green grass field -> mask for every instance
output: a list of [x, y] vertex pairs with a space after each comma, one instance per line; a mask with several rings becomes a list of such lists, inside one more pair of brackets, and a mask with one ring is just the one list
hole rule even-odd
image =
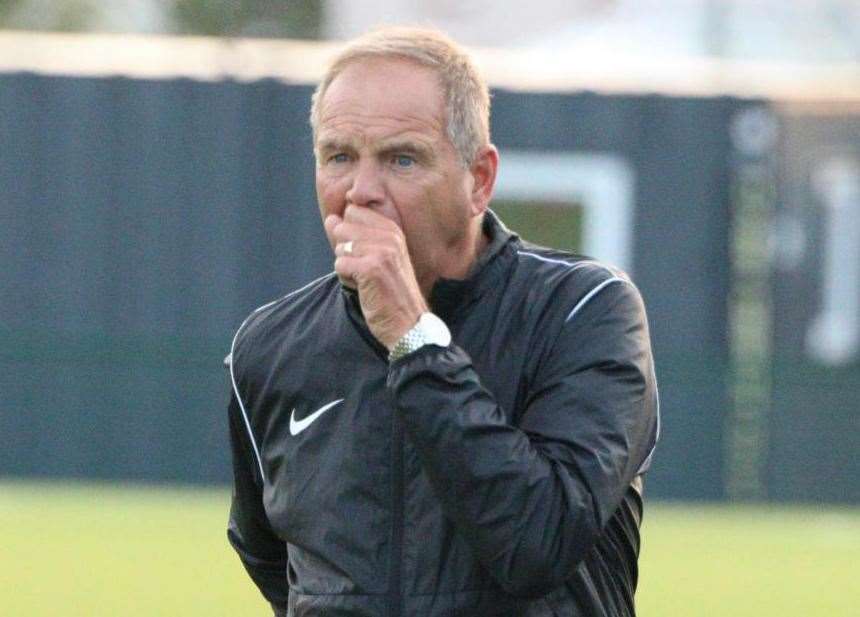
[[[0, 482], [0, 617], [198, 616], [202, 617], [270, 615], [226, 541], [224, 532], [229, 498], [228, 490], [177, 489]], [[748, 616], [860, 616], [860, 509], [797, 507], [695, 506], [680, 504], [647, 504], [638, 604], [641, 617]]]

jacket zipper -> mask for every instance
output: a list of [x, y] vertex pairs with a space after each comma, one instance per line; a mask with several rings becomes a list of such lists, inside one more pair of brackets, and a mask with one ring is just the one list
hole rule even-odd
[[392, 540], [392, 547], [389, 571], [390, 590], [389, 595], [389, 617], [399, 617], [402, 613], [402, 572], [404, 521], [404, 478], [403, 461], [404, 439], [402, 423], [396, 414], [392, 413], [393, 434], [392, 455], [392, 517], [393, 521]]
[[[389, 399], [389, 407], [392, 411], [391, 493], [392, 503], [392, 542], [388, 572], [389, 589], [388, 600], [388, 617], [400, 617], [402, 613], [402, 575], [404, 516], [404, 472], [403, 468], [404, 434], [403, 426], [394, 409], [393, 401]], [[357, 294], [347, 292], [345, 299], [347, 303], [352, 303], [355, 315], [347, 308], [347, 314], [359, 333], [371, 347], [383, 363], [388, 367], [388, 351], [370, 332], [361, 315]]]

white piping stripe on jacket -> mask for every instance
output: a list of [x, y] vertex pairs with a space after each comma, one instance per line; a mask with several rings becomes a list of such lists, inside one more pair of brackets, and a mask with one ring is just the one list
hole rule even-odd
[[[649, 468], [660, 436], [661, 428], [661, 419], [658, 389], [654, 368], [652, 363], [652, 380], [654, 381], [655, 393], [657, 397], [656, 408], [656, 427], [654, 444], [643, 462], [636, 473], [641, 473]], [[571, 311], [565, 320], [566, 323], [571, 320], [582, 307], [600, 291], [611, 283], [620, 282], [631, 284], [628, 280], [615, 276], [612, 278], [608, 279], [599, 284], [584, 296]], [[612, 271], [601, 264], [587, 261], [585, 262], [572, 263], [561, 260], [544, 257], [537, 254], [524, 251], [518, 251], [518, 254], [532, 257], [542, 261], [568, 266], [572, 269], [576, 269], [587, 264], [592, 264], [603, 268], [611, 272]]]
[[652, 363], [652, 379], [654, 382], [656, 402], [656, 427], [654, 440], [654, 444], [646, 458], [640, 466], [636, 473], [641, 473], [649, 468], [661, 434], [661, 419], [660, 406], [659, 389], [654, 368]]
[[565, 323], [569, 322], [583, 306], [605, 287], [615, 282], [619, 282], [626, 283], [626, 280], [618, 277], [613, 277], [602, 282], [589, 292], [578, 302], [565, 319]]
[[237, 330], [233, 338], [231, 345], [229, 359], [229, 369], [232, 386], [234, 392], [242, 414], [243, 418], [258, 464], [262, 480], [265, 484], [266, 476], [262, 464], [260, 452], [253, 434], [247, 413], [238, 389], [233, 368], [233, 357], [235, 346], [240, 333], [248, 321], [257, 313], [277, 303], [287, 299], [313, 286], [334, 275], [336, 273], [332, 272], [314, 280], [300, 288], [291, 292], [280, 298], [261, 306], [256, 309], [245, 319]]
[[605, 270], [611, 274], [614, 274], [608, 267], [598, 262], [587, 260], [572, 263], [567, 261], [542, 256], [538, 254], [526, 251], [517, 251], [518, 255], [522, 255], [530, 257], [549, 263], [553, 263], [568, 266], [569, 270], [574, 270], [588, 266], [594, 266]]
[[[641, 473], [649, 468], [660, 435], [661, 426], [658, 387], [652, 363], [652, 379], [654, 383], [656, 400], [656, 432], [653, 445], [648, 454], [637, 471], [637, 474]], [[618, 277], [614, 277], [599, 284], [586, 295], [573, 309], [566, 319], [565, 323], [572, 319], [577, 312], [595, 295], [610, 284], [616, 282], [632, 284], [628, 281]]]

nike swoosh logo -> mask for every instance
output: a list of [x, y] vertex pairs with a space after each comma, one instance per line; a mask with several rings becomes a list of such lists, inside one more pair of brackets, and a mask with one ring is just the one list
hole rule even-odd
[[290, 431], [291, 435], [296, 436], [309, 427], [314, 421], [331, 408], [345, 400], [343, 399], [339, 399], [325, 405], [301, 420], [295, 420], [295, 409], [292, 410], [290, 421]]

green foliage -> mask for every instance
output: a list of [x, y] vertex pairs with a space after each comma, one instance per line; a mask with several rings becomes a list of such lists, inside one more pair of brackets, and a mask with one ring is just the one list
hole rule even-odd
[[524, 239], [533, 243], [549, 247], [577, 252], [582, 251], [583, 215], [582, 209], [578, 204], [568, 203], [536, 202], [524, 202], [495, 199], [492, 204], [492, 209], [508, 227], [515, 231]]
[[59, 2], [52, 2], [48, 0], [0, 0], [0, 28], [35, 30], [63, 31], [72, 32], [86, 30], [89, 22], [96, 9], [97, 0], [63, 0]]
[[273, 0], [174, 0], [172, 11], [177, 30], [181, 34], [213, 35], [220, 36], [250, 36], [300, 38], [320, 38], [322, 11], [320, 2], [307, 0], [285, 2]]
[[[0, 615], [86, 617], [175, 615], [217, 617], [271, 614], [225, 539], [230, 490], [130, 487], [84, 484], [68, 485], [0, 482]], [[650, 504], [646, 506], [637, 600], [639, 617], [684, 616], [781, 617], [787, 615], [847, 615], [856, 613], [856, 566], [860, 561], [860, 509], [668, 504]]]
[[16, 8], [21, 2], [21, 0], [0, 0], [0, 24], [2, 24], [4, 19], [10, 14], [12, 10]]
[[[322, 3], [314, 0], [285, 1], [281, 0], [164, 0], [161, 6], [166, 13], [165, 27], [176, 34], [247, 37], [298, 38], [320, 38], [322, 25]], [[107, 8], [97, 0], [0, 0], [0, 28], [64, 31], [87, 31], [98, 27], [100, 13]], [[146, 25], [139, 26], [146, 31]]]

